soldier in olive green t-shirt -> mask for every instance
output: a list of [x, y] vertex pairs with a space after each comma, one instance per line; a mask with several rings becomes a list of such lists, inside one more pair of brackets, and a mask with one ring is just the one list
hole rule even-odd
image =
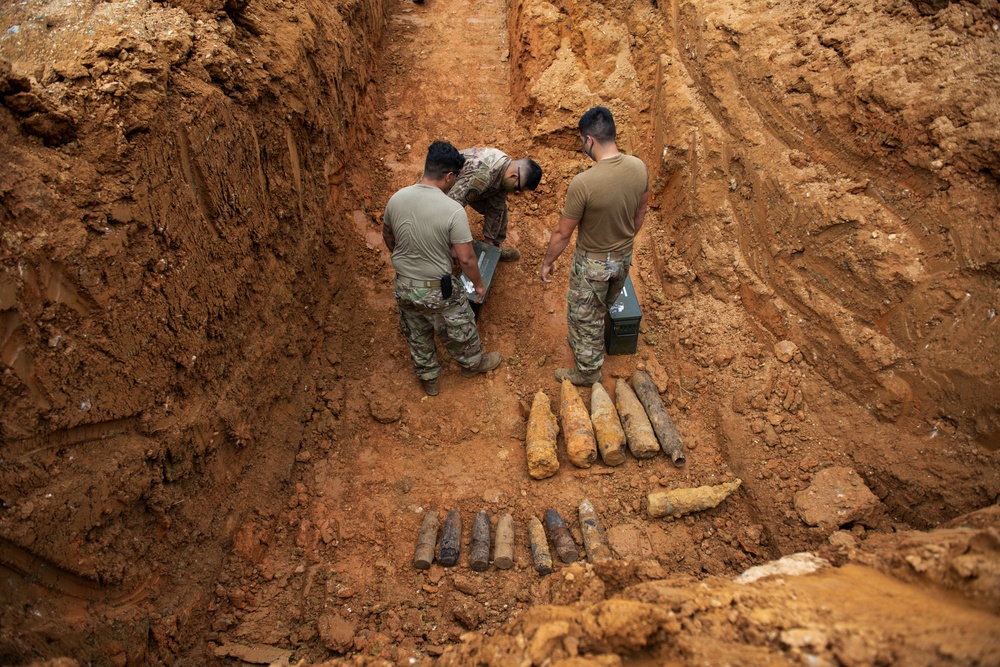
[[542, 280], [550, 283], [553, 264], [568, 244], [574, 230], [579, 229], [567, 296], [568, 337], [576, 362], [576, 368], [555, 370], [557, 380], [569, 379], [575, 385], [590, 386], [601, 380], [604, 355], [604, 321], [608, 308], [620, 294], [630, 267], [634, 237], [642, 227], [648, 204], [648, 176], [644, 163], [636, 157], [623, 154], [617, 149], [615, 124], [611, 112], [603, 107], [593, 107], [580, 118], [579, 131], [584, 150], [597, 164], [573, 178], [567, 194], [567, 200], [556, 229], [553, 233], [541, 267]]
[[446, 142], [435, 141], [429, 148], [422, 177], [418, 183], [398, 191], [389, 199], [383, 218], [383, 236], [396, 272], [394, 292], [401, 329], [407, 340], [415, 372], [428, 396], [439, 394], [438, 376], [441, 370], [434, 338], [436, 333], [460, 367], [465, 378], [496, 369], [501, 359], [499, 352], [484, 353], [473, 313], [462, 285], [452, 274], [452, 252], [473, 285], [478, 301], [484, 297], [485, 291], [472, 245], [472, 238], [464, 208], [445, 194], [454, 184], [465, 160], [455, 147]]

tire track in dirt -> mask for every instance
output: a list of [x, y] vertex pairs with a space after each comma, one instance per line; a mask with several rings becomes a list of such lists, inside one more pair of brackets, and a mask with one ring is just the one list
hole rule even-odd
[[4, 443], [4, 452], [7, 458], [16, 459], [32, 455], [47, 450], [58, 448], [77, 446], [112, 437], [134, 434], [138, 423], [138, 416], [129, 417], [88, 424], [60, 430], [47, 434]]
[[144, 581], [132, 587], [125, 587], [105, 584], [73, 573], [38, 555], [14, 544], [0, 536], [0, 568], [5, 568], [17, 575], [27, 583], [41, 586], [65, 597], [92, 602], [98, 602], [114, 607], [122, 607], [137, 604], [147, 597], [148, 592], [156, 589], [156, 575], [151, 575]]
[[[878, 327], [883, 335], [890, 335], [886, 307], [899, 311], [918, 292], [904, 283], [896, 285], [880, 283], [879, 269], [870, 264], [840, 262], [836, 243], [851, 245], [856, 232], [850, 222], [823, 229], [818, 243], [808, 242], [808, 250], [794, 237], [782, 238], [782, 230], [800, 229], [813, 218], [826, 220], [822, 205], [796, 199], [776, 176], [759, 171], [755, 146], [772, 141], [781, 154], [800, 150], [834, 181], [857, 182], [859, 186], [849, 192], [866, 198], [881, 215], [907, 229], [922, 267], [921, 283], [955, 272], [954, 248], [947, 246], [940, 235], [929, 233], [925, 214], [916, 206], [931, 192], [931, 184], [912, 170], [902, 174], [877, 172], [870, 161], [840, 143], [830, 141], [831, 131], [826, 127], [803, 127], [770, 94], [747, 79], [742, 68], [725, 66], [738, 56], [727, 57], [719, 51], [727, 47], [702, 33], [709, 25], [693, 5], [675, 0], [671, 7], [674, 40], [685, 71], [695, 83], [697, 98], [705, 105], [723, 135], [717, 168], [730, 177], [730, 188], [723, 194], [736, 221], [735, 228], [741, 255], [763, 284], [784, 302], [791, 311], [775, 307], [774, 298], [760, 298], [744, 289], [744, 301], [749, 313], [776, 337], [787, 335], [790, 328], [807, 329], [813, 355], [836, 355], [853, 379], [871, 387], [878, 380], [871, 374], [879, 369], [864, 351], [847, 341], [841, 318], [833, 313], [839, 309], [848, 315], [845, 321], [857, 321]], [[751, 118], [753, 125], [744, 127], [726, 109], [742, 107], [754, 111], [738, 118]], [[889, 184], [887, 174], [897, 177]]]
[[[700, 15], [686, 16], [689, 12], [696, 12], [692, 5], [675, 0], [672, 4], [673, 28], [675, 48], [685, 47], [680, 59], [685, 70], [696, 83], [699, 97], [719, 126], [732, 140], [736, 155], [742, 154], [741, 144], [745, 143], [747, 134], [727, 113], [725, 100], [716, 93], [725, 89], [725, 96], [736, 100], [733, 104], [752, 108], [767, 136], [786, 148], [803, 151], [836, 178], [868, 182], [863, 193], [892, 219], [909, 228], [925, 257], [931, 260], [952, 256], [954, 249], [945, 246], [939, 235], [929, 235], [926, 215], [918, 205], [934, 189], [927, 180], [911, 170], [890, 184], [885, 182], [885, 175], [872, 168], [870, 160], [823, 138], [832, 134], [829, 128], [804, 128], [779, 106], [766, 91], [742, 78], [738, 70], [727, 69], [716, 74], [724, 77], [729, 87], [713, 79], [712, 62], [699, 67], [700, 60], [706, 58], [711, 46], [700, 39], [698, 28], [704, 20]], [[799, 208], [777, 182], [763, 182], [755, 171], [741, 168], [738, 157], [720, 166], [726, 173], [738, 173], [751, 184], [751, 192], [742, 198], [754, 201], [752, 207], [739, 200], [740, 192], [730, 192], [729, 200], [734, 212], [742, 221], [739, 227], [747, 232], [739, 238], [743, 254], [765, 282], [801, 312], [812, 313], [811, 309], [777, 278], [778, 270], [786, 276], [796, 271], [783, 254], [774, 252], [777, 228], [770, 216]], [[816, 286], [830, 298], [869, 321], [877, 319], [884, 309], [882, 286], [865, 283], [856, 272], [851, 272], [851, 281], [844, 277], [843, 270], [809, 260], [810, 269], [817, 278]], [[937, 269], [926, 279], [931, 280], [939, 273], [954, 270], [951, 262], [937, 263]]]

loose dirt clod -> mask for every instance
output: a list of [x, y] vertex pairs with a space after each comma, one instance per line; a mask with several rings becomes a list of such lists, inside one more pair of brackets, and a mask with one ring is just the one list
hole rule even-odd
[[637, 370], [632, 374], [632, 385], [636, 395], [645, 410], [658, 441], [664, 452], [669, 455], [675, 466], [681, 467], [685, 462], [684, 450], [678, 433], [660, 397], [659, 392], [653, 380], [645, 371]]
[[550, 400], [545, 393], [540, 390], [535, 394], [528, 421], [526, 440], [526, 450], [528, 473], [534, 479], [544, 479], [552, 476], [558, 471], [559, 465], [557, 452], [558, 422], [551, 410]]
[[731, 482], [713, 486], [702, 486], [694, 488], [684, 488], [667, 491], [650, 493], [647, 497], [648, 503], [647, 512], [650, 517], [657, 518], [668, 515], [676, 517], [716, 507], [737, 489], [742, 483], [740, 479], [736, 479]]
[[625, 461], [625, 450], [627, 441], [619, 416], [612, 400], [600, 383], [594, 383], [591, 394], [591, 418], [595, 435], [603, 462], [610, 466], [617, 466]]
[[588, 469], [597, 458], [597, 444], [590, 416], [576, 387], [568, 380], [562, 380], [560, 414], [568, 458], [575, 466]]

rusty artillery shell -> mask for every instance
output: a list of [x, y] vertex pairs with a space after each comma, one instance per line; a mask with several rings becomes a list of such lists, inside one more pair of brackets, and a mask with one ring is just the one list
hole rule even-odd
[[612, 466], [620, 465], [625, 459], [626, 436], [623, 430], [619, 416], [609, 395], [600, 383], [593, 384], [591, 396], [591, 419], [600, 455], [605, 464]]
[[532, 517], [529, 522], [528, 528], [529, 538], [532, 556], [536, 571], [541, 575], [546, 575], [553, 571], [551, 558], [543, 525], [537, 517]]
[[434, 551], [437, 540], [438, 525], [438, 518], [436, 512], [430, 510], [424, 517], [418, 537], [413, 564], [416, 569], [423, 570], [429, 569], [434, 559]]
[[737, 478], [730, 482], [719, 485], [677, 489], [661, 492], [654, 492], [647, 495], [648, 505], [647, 512], [650, 517], [657, 518], [667, 515], [677, 517], [699, 511], [716, 507], [741, 485], [741, 480]]
[[438, 549], [437, 560], [442, 566], [449, 567], [454, 566], [458, 561], [460, 552], [462, 532], [462, 523], [461, 516], [457, 510], [453, 509], [448, 514], [444, 524]]
[[471, 546], [470, 553], [470, 566], [473, 571], [484, 571], [488, 569], [490, 552], [490, 535], [491, 525], [489, 515], [484, 509], [478, 513], [473, 525]]
[[556, 443], [559, 428], [557, 418], [552, 414], [550, 400], [544, 392], [538, 391], [534, 397], [529, 417], [526, 438], [526, 454], [529, 475], [534, 479], [543, 479], [553, 476], [558, 470], [559, 466]]
[[631, 388], [624, 379], [619, 378], [616, 383], [616, 405], [626, 436], [629, 449], [636, 458], [648, 458], [654, 456], [660, 449], [645, 410]]
[[561, 391], [560, 417], [569, 461], [578, 467], [589, 468], [597, 457], [597, 445], [590, 416], [575, 386], [568, 380], [563, 380]]
[[675, 466], [681, 467], [685, 462], [685, 456], [680, 438], [660, 396], [654, 381], [646, 371], [636, 370], [632, 376], [632, 386], [637, 397], [645, 410], [658, 441], [664, 452], [669, 455]]
[[564, 563], [571, 563], [576, 561], [579, 557], [579, 553], [566, 523], [559, 513], [555, 509], [550, 509], [545, 512], [544, 519], [544, 524], [555, 547], [556, 552], [560, 560]]
[[605, 538], [604, 529], [599, 520], [592, 504], [588, 499], [584, 499], [579, 506], [579, 513], [580, 527], [588, 559], [591, 563], [610, 559], [612, 555]]
[[514, 551], [514, 523], [511, 514], [504, 514], [499, 519], [496, 531], [494, 551], [494, 565], [500, 569], [510, 569], [513, 565], [514, 561], [513, 557]]

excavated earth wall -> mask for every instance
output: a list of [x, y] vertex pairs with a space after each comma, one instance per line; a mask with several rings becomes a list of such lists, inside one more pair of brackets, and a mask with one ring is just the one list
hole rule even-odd
[[576, 109], [609, 103], [624, 129], [622, 145], [654, 167], [658, 205], [668, 227], [652, 239], [661, 290], [673, 300], [695, 287], [741, 302], [758, 326], [776, 340], [790, 339], [829, 380], [885, 421], [939, 419], [963, 428], [992, 450], [1000, 446], [998, 339], [995, 331], [1000, 235], [995, 219], [1000, 202], [996, 87], [984, 82], [997, 81], [996, 2], [959, 2], [917, 6], [895, 0], [872, 3], [693, 2], [556, 4], [516, 0], [510, 8], [513, 98], [537, 140], [554, 146], [575, 147]]
[[[350, 237], [338, 226], [348, 163], [372, 131], [375, 52], [385, 17], [380, 0], [343, 2], [117, 2], [71, 5], [28, 2], [0, 11], [19, 30], [6, 33], [0, 56], [0, 230], [0, 413], [0, 569], [16, 573], [10, 599], [41, 607], [36, 623], [22, 621], [19, 604], [3, 604], [2, 633], [0, 663], [61, 650], [81, 660], [104, 655], [141, 663], [146, 645], [154, 662], [184, 650], [198, 598], [206, 594], [245, 512], [280, 503], [317, 388], [311, 377], [317, 363], [337, 363], [325, 326], [336, 314], [338, 293], [351, 282]], [[40, 586], [56, 590], [68, 606], [106, 605], [117, 622], [103, 629], [105, 644], [79, 644], [92, 629], [85, 615], [78, 628], [52, 627]], [[146, 614], [150, 590], [166, 617]], [[149, 581], [154, 566], [173, 561], [160, 580]]]
[[[368, 323], [354, 297], [356, 263], [374, 275], [366, 196], [376, 175], [364, 153], [376, 133], [377, 52], [388, 9], [380, 2], [122, 2], [59, 4], [29, 1], [0, 10], [10, 27], [0, 42], [0, 413], [0, 565], [8, 597], [0, 611], [0, 662], [63, 654], [105, 665], [167, 662], [204, 653], [205, 608], [255, 606], [249, 582], [213, 585], [227, 553], [257, 562], [275, 536], [244, 529], [247, 512], [280, 522], [279, 505], [308, 493], [289, 488], [300, 442], [348, 409], [340, 364], [369, 354], [346, 348]], [[622, 146], [650, 164], [657, 217], [637, 251], [653, 268], [636, 277], [653, 312], [670, 303], [679, 313], [703, 293], [749, 314], [756, 351], [714, 349], [694, 330], [677, 333], [685, 350], [674, 408], [709, 383], [683, 386], [683, 379], [735, 373], [734, 354], [749, 368], [770, 340], [792, 339], [807, 365], [908, 438], [891, 465], [879, 460], [883, 450], [849, 452], [858, 465], [885, 471], [868, 481], [893, 513], [922, 528], [997, 500], [996, 468], [956, 444], [970, 437], [995, 450], [998, 443], [998, 227], [998, 13], [995, 1], [944, 3], [778, 2], [562, 3], [513, 0], [508, 7], [511, 97], [537, 152], [575, 150], [578, 110], [606, 102], [620, 119]], [[855, 619], [866, 599], [831, 616], [812, 607], [784, 617], [782, 609], [809, 595], [833, 605], [843, 591], [896, 586], [867, 571], [849, 569], [833, 581], [743, 592], [726, 580], [670, 579], [657, 566], [615, 565], [604, 571], [577, 566], [550, 582], [553, 603], [591, 605], [528, 612], [493, 640], [474, 635], [442, 658], [446, 664], [552, 662], [591, 653], [595, 664], [619, 664], [617, 655], [677, 644], [658, 658], [766, 661], [792, 653], [857, 665], [910, 660], [937, 649], [952, 663], [995, 659], [996, 596], [978, 584], [996, 582], [996, 518], [965, 531], [874, 542], [875, 555], [858, 553], [846, 534], [836, 555], [926, 584], [958, 588], [983, 609], [957, 607], [944, 643], [908, 641], [906, 618], [865, 635], [881, 618]], [[780, 434], [754, 412], [820, 420], [827, 405], [770, 371], [720, 395], [711, 431], [734, 447], [752, 442], [775, 461]], [[776, 481], [759, 474], [760, 525], [787, 527], [753, 555], [816, 537], [789, 509], [788, 495], [820, 465], [817, 460]], [[550, 160], [542, 190], [559, 194], [578, 166]], [[944, 472], [900, 465], [918, 437]], [[892, 588], [906, 610], [932, 602], [916, 591]], [[602, 600], [622, 592], [631, 603]]]

